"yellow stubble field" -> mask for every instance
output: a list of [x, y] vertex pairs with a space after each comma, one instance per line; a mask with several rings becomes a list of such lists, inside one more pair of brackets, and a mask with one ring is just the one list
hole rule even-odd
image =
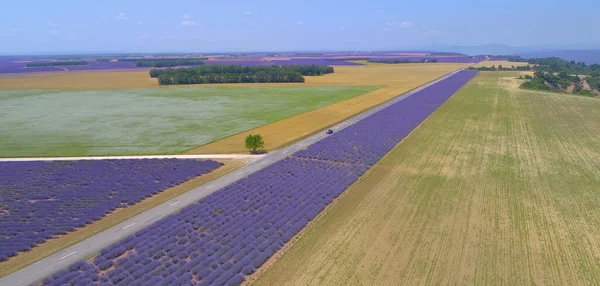
[[254, 285], [582, 285], [600, 285], [600, 113], [600, 100], [588, 97], [518, 90], [513, 83], [518, 73], [506, 72], [481, 72], [478, 76], [451, 98], [322, 213], [294, 240], [286, 251], [275, 255], [249, 284]]
[[227, 153], [235, 153], [246, 152], [243, 143], [246, 136], [250, 134], [261, 134], [265, 140], [265, 150], [272, 150], [277, 149], [344, 120], [361, 112], [383, 103], [401, 94], [438, 78], [465, 65], [461, 64], [400, 64], [396, 65], [384, 64], [376, 64], [366, 66], [336, 67], [336, 73], [320, 77], [307, 77], [306, 85], [383, 85], [384, 87], [372, 92], [341, 102], [295, 116], [264, 126], [241, 133], [192, 149], [188, 153], [192, 154]]

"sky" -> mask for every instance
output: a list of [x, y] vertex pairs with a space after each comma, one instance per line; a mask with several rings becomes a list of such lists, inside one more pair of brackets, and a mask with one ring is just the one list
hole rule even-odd
[[301, 1], [232, 1], [228, 0], [154, 1], [35, 0], [5, 1], [0, 12], [0, 54], [115, 52], [210, 52], [273, 51], [377, 50], [400, 50], [452, 45], [502, 44], [523, 47], [579, 47], [600, 46], [600, 35], [597, 31], [597, 13], [600, 9], [600, 1], [596, 0], [505, 0], [501, 1], [453, 0], [404, 1], [400, 0], [372, 1], [305, 0]]

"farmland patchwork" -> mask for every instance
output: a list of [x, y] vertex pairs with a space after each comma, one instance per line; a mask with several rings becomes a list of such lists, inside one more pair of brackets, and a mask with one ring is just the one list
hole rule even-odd
[[198, 282], [202, 285], [240, 284], [245, 276], [252, 273], [322, 211], [331, 202], [445, 101], [477, 73], [470, 71], [462, 71], [414, 94], [410, 97], [392, 105], [377, 113], [310, 147], [218, 191], [196, 203], [111, 246], [104, 249], [92, 261], [81, 261], [45, 279], [43, 285], [61, 285], [71, 283], [101, 283], [128, 285], [137, 284], [170, 284], [183, 285]]

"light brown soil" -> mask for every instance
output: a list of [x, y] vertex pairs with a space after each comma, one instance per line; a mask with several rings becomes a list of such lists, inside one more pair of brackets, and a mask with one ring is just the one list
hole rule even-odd
[[359, 182], [352, 185], [340, 199], [306, 229], [287, 251], [251, 283], [258, 285], [513, 285], [532, 284], [557, 285], [600, 285], [600, 112], [600, 100], [580, 96], [513, 90], [507, 88], [506, 72], [481, 74], [447, 102], [385, 157]]

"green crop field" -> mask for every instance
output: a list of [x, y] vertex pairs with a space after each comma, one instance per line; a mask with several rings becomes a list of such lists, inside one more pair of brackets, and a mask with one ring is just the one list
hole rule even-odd
[[265, 87], [175, 87], [152, 89], [96, 90], [79, 91], [69, 90], [0, 90], [0, 157], [153, 154], [167, 154], [182, 153], [189, 149], [221, 138], [354, 97], [378, 89], [379, 86]]
[[342, 195], [339, 199], [309, 226], [277, 260], [266, 263], [269, 267], [260, 271], [251, 284], [258, 285], [547, 285], [600, 285], [600, 100], [571, 95], [518, 90], [518, 74], [507, 72], [481, 72]]

